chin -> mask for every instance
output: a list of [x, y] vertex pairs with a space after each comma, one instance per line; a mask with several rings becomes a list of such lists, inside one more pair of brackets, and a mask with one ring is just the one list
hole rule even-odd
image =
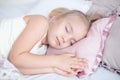
[[50, 46], [56, 49], [64, 49], [66, 47], [54, 46]]
[[55, 42], [51, 41], [50, 43], [49, 41], [49, 46], [53, 48], [57, 48], [57, 46]]
[[52, 47], [52, 48], [59, 49], [61, 48], [55, 45], [48, 45]]

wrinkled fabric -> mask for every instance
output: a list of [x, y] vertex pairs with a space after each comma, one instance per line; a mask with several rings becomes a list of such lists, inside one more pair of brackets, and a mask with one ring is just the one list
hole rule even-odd
[[82, 58], [86, 58], [88, 61], [88, 68], [87, 68], [84, 70], [80, 72], [79, 72], [77, 76], [81, 78], [82, 77], [88, 76], [89, 75], [96, 71], [97, 68], [101, 60], [104, 47], [104, 43], [108, 35], [112, 25], [115, 20], [116, 16], [112, 16], [112, 17], [105, 18], [98, 20], [92, 24], [92, 25], [87, 35], [87, 37], [79, 41], [72, 46], [69, 47], [61, 50], [55, 49], [51, 47], [48, 47], [47, 54], [59, 54], [63, 52], [69, 52], [74, 54], [78, 57]]

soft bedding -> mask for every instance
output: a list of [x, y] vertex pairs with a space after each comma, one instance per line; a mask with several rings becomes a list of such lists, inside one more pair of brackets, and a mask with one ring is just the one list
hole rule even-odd
[[[14, 18], [19, 16], [23, 16], [29, 14], [29, 15], [32, 14], [38, 14], [37, 12], [41, 13], [41, 11], [42, 11], [46, 10], [47, 12], [42, 12], [42, 16], [43, 14], [45, 17], [45, 14], [49, 14], [49, 12], [47, 11], [49, 11], [55, 8], [59, 7], [63, 7], [67, 6], [67, 8], [74, 9], [78, 9], [84, 12], [85, 14], [88, 11], [92, 3], [90, 2], [92, 1], [76, 0], [77, 1], [71, 0], [61, 1], [61, 2], [58, 7], [58, 2], [60, 1], [52, 0], [54, 5], [53, 5], [51, 9], [50, 7], [52, 6], [46, 6], [46, 4], [50, 3], [50, 0], [42, 0], [38, 2], [37, 0], [36, 0], [37, 2], [26, 4], [22, 5], [24, 4], [18, 5], [8, 5], [6, 6], [0, 5], [0, 20], [6, 18]], [[8, 60], [4, 58], [0, 58], [0, 80], [9, 80], [7, 79], [12, 80], [57, 80], [55, 79], [60, 80], [77, 80], [79, 79], [75, 76], [69, 77], [65, 77], [54, 73], [48, 74], [41, 75], [43, 74], [37, 75], [23, 75], [17, 70], [15, 66], [11, 64]], [[44, 50], [44, 47], [43, 50], [40, 51], [45, 51]], [[71, 7], [74, 6], [73, 8]], [[9, 11], [9, 15], [8, 13]], [[44, 52], [40, 52], [42, 53]], [[69, 5], [70, 4], [72, 5]], [[80, 4], [82, 5], [79, 5]], [[42, 9], [39, 9], [40, 8]]]
[[[7, 59], [0, 59], [0, 80], [109, 80], [107, 79], [112, 80], [119, 80], [120, 78], [120, 76], [117, 75], [104, 69], [105, 68], [98, 67], [97, 71], [92, 75], [92, 76], [81, 79], [79, 79], [75, 76], [71, 77], [64, 77], [60, 75], [53, 73], [54, 74], [34, 75], [28, 75], [24, 76], [21, 74], [20, 73]], [[29, 14], [42, 14], [46, 16], [49, 14], [44, 11], [50, 12], [50, 9], [51, 11], [55, 6], [55, 8], [60, 7], [60, 3], [59, 6], [57, 6], [58, 4], [54, 4], [54, 1], [56, 2], [60, 2], [56, 0], [52, 0], [51, 1], [50, 3], [50, 0], [35, 0], [37, 1], [32, 3], [22, 5], [21, 3], [21, 5], [9, 6], [10, 5], [6, 6], [1, 6], [0, 4], [0, 20], [4, 18], [10, 18], [18, 16], [22, 16], [27, 14], [31, 15]], [[89, 2], [90, 0], [66, 0], [66, 2], [70, 2], [71, 4], [72, 5], [67, 4], [63, 4], [63, 2], [61, 5], [67, 6], [68, 9], [70, 6], [70, 9], [75, 9], [83, 10], [84, 11], [82, 12], [87, 13], [92, 3], [93, 2]], [[53, 4], [55, 5], [51, 6], [49, 5], [51, 7], [46, 6], [46, 4]], [[116, 8], [118, 13], [120, 13], [120, 8]], [[20, 2], [17, 0], [18, 4]], [[45, 4], [43, 6], [42, 2], [43, 3]], [[99, 1], [103, 1], [105, 0], [101, 0]], [[116, 0], [114, 1], [118, 1], [120, 0]], [[89, 15], [90, 16], [91, 16], [90, 12]], [[97, 5], [100, 7], [102, 6]], [[92, 1], [96, 1], [94, 0], [92, 0]], [[49, 8], [49, 10], [46, 9]], [[86, 1], [87, 1], [87, 2], [83, 2]], [[85, 10], [82, 9], [87, 9]], [[100, 9], [95, 9], [98, 10]], [[49, 3], [47, 2], [49, 1]], [[91, 8], [90, 10], [92, 10]], [[95, 10], [94, 12], [96, 12]], [[45, 3], [46, 2], [48, 3]], [[41, 6], [42, 5], [42, 8]], [[83, 7], [84, 6], [86, 7]], [[52, 6], [52, 9], [51, 8]], [[105, 78], [106, 77], [108, 78]]]
[[104, 46], [106, 39], [107, 38], [112, 25], [114, 23], [116, 16], [114, 16], [107, 18], [103, 18], [99, 20], [95, 21], [97, 22], [92, 23], [90, 30], [88, 32], [87, 36], [83, 39], [79, 41], [73, 45], [64, 49], [57, 49], [50, 47], [48, 47], [47, 53], [48, 55], [53, 54], [62, 54], [64, 52], [68, 52], [74, 54], [78, 57], [80, 58], [84, 58], [87, 59], [88, 63], [88, 68], [84, 69], [84, 70], [79, 72], [77, 75], [77, 76], [81, 78], [81, 77], [90, 75], [95, 72], [102, 58], [102, 57]]

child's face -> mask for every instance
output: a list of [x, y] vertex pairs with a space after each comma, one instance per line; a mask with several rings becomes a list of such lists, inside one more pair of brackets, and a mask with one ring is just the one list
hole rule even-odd
[[85, 30], [85, 25], [81, 22], [83, 21], [77, 18], [58, 18], [54, 19], [51, 23], [50, 21], [50, 27], [48, 31], [48, 37], [47, 35], [48, 39], [48, 44], [53, 47], [56, 48], [60, 49], [63, 48], [67, 47], [73, 44], [79, 40], [86, 36], [87, 32], [86, 28]]

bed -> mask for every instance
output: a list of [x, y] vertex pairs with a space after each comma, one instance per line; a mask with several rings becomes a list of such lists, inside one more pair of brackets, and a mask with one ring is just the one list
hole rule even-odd
[[[104, 1], [104, 0], [70, 0], [63, 1], [51, 0], [54, 1], [50, 4], [49, 5], [50, 1], [48, 0], [29, 0], [23, 1], [25, 0], [20, 0], [20, 3], [19, 1], [11, 0], [11, 2], [6, 2], [6, 0], [1, 0], [0, 3], [0, 20], [4, 19], [5, 18], [10, 18], [27, 15], [38, 14], [43, 15], [47, 17], [51, 10], [58, 7], [65, 7], [71, 9], [76, 9], [81, 10], [81, 11], [89, 16], [89, 19], [94, 20], [105, 17], [109, 16], [113, 14], [120, 14], [120, 0], [110, 0], [111, 3], [107, 4], [108, 3], [107, 1], [109, 0]], [[90, 76], [83, 78], [77, 78], [76, 76], [68, 77], [64, 77], [60, 75], [53, 73], [49, 74], [31, 75], [26, 75], [24, 76], [21, 74], [19, 72], [7, 59], [4, 59], [0, 58], [0, 80], [120, 80], [120, 75], [114, 73], [109, 71], [102, 67], [98, 67], [97, 71], [91, 76]], [[98, 2], [101, 1], [101, 3]], [[99, 7], [102, 6], [104, 7]], [[70, 4], [67, 4], [68, 3]]]

